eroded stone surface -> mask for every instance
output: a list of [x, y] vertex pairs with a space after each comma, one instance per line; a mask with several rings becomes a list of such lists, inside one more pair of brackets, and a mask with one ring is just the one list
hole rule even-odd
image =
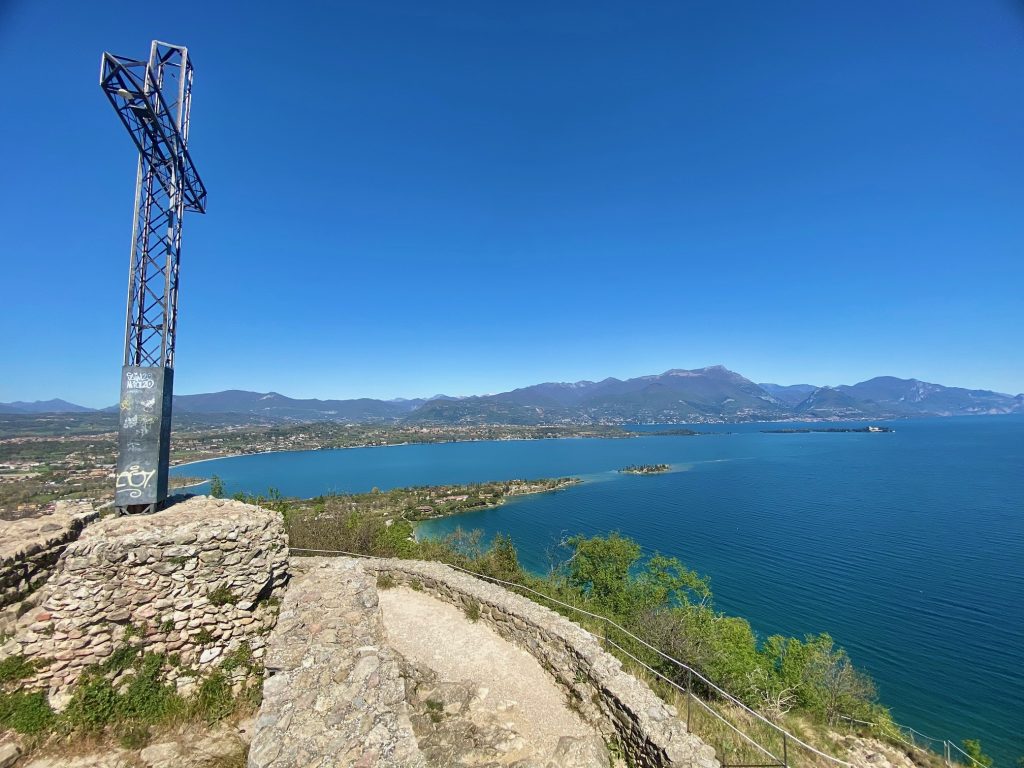
[[903, 750], [875, 739], [836, 733], [831, 736], [846, 749], [846, 759], [851, 763], [860, 768], [918, 768], [918, 764]]
[[[388, 643], [409, 662], [406, 678], [407, 697], [413, 713], [411, 719], [422, 751], [432, 766], [450, 766], [534, 764], [545, 766], [578, 765], [610, 765], [607, 753], [598, 732], [567, 706], [566, 695], [528, 652], [504, 640], [483, 622], [469, 620], [462, 611], [429, 595], [400, 587], [379, 592]], [[589, 758], [571, 761], [586, 754]]]

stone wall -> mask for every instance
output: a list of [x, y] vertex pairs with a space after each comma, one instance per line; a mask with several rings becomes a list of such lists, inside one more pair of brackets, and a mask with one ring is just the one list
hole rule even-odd
[[360, 561], [349, 559], [303, 559], [295, 568], [299, 572], [287, 588], [265, 661], [267, 674], [263, 689], [263, 702], [255, 726], [248, 761], [249, 768], [304, 768], [308, 766], [389, 766], [393, 768], [425, 768], [426, 763], [419, 751], [407, 709], [400, 657], [387, 646], [381, 619], [375, 575], [366, 571]]
[[617, 736], [635, 766], [691, 766], [695, 768], [719, 768], [713, 748], [688, 732], [674, 708], [664, 703], [643, 683], [623, 670], [620, 661], [602, 649], [597, 638], [564, 617], [521, 596], [438, 563], [415, 561], [372, 559], [361, 563], [366, 570], [389, 575], [399, 584], [422, 589], [440, 599], [465, 609], [472, 603], [479, 604], [480, 618], [506, 639], [529, 651], [566, 691], [584, 717], [602, 733]]
[[14, 629], [18, 614], [31, 607], [31, 603], [22, 605], [50, 576], [60, 556], [69, 543], [77, 539], [84, 527], [99, 516], [90, 502], [58, 501], [53, 511], [44, 515], [3, 523], [0, 529], [0, 634], [10, 634]]
[[189, 693], [200, 675], [247, 641], [258, 659], [264, 654], [265, 638], [277, 617], [272, 598], [287, 579], [288, 544], [280, 514], [244, 503], [194, 496], [156, 514], [103, 519], [89, 526], [78, 540], [67, 546], [52, 578], [39, 590], [36, 606], [18, 620], [16, 637], [0, 651], [0, 655], [23, 654], [28, 657], [49, 660], [30, 684], [48, 689], [51, 701], [58, 708], [64, 704], [69, 690], [86, 667], [104, 661], [126, 643], [150, 652], [176, 655], [178, 663], [167, 671], [182, 693]]

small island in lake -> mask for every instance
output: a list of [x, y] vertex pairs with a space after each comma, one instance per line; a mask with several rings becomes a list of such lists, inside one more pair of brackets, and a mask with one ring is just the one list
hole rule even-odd
[[766, 430], [761, 430], [762, 433], [777, 434], [792, 434], [817, 433], [888, 433], [896, 431], [893, 428], [885, 426], [867, 426], [858, 428], [840, 428], [836, 427], [830, 428], [797, 428]]
[[664, 473], [670, 471], [670, 465], [666, 464], [644, 464], [642, 465], [629, 465], [619, 470], [620, 473], [644, 475]]
[[707, 435], [712, 433], [703, 432], [685, 428], [675, 428], [666, 430], [650, 431], [651, 432], [634, 430], [633, 429], [632, 434], [640, 436], [694, 436]]

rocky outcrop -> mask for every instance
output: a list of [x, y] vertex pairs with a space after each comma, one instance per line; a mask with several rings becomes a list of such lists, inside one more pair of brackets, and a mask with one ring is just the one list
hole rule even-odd
[[293, 581], [286, 593], [267, 656], [262, 708], [257, 719], [249, 755], [249, 768], [296, 768], [315, 765], [425, 767], [409, 719], [399, 657], [385, 645], [374, 577], [355, 560], [316, 561], [307, 573]]
[[173, 655], [176, 663], [167, 672], [182, 693], [188, 693], [204, 671], [218, 665], [226, 655], [247, 642], [257, 660], [262, 656], [265, 638], [277, 616], [271, 600], [287, 578], [287, 542], [280, 513], [237, 502], [195, 496], [156, 514], [104, 519], [88, 527], [78, 540], [68, 545], [51, 579], [40, 589], [36, 606], [18, 620], [16, 637], [3, 648], [3, 655], [19, 654], [46, 662], [28, 686], [48, 689], [51, 703], [59, 708], [84, 669], [107, 659], [120, 647], [129, 643], [144, 651]]
[[900, 748], [892, 744], [888, 744], [878, 739], [850, 734], [831, 733], [830, 737], [843, 748], [845, 759], [859, 768], [919, 768], [921, 764], [928, 765], [927, 753], [922, 749], [919, 754], [926, 759], [916, 761], [913, 757], [913, 751], [910, 747]]
[[53, 511], [45, 515], [3, 523], [0, 533], [0, 618], [0, 634], [9, 634], [13, 629], [18, 615], [31, 605], [20, 605], [35, 592], [49, 577], [67, 545], [78, 538], [84, 527], [98, 517], [90, 502], [58, 501]]

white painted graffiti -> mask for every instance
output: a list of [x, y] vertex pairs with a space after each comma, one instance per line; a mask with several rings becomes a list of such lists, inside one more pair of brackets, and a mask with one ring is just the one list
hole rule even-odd
[[124, 491], [128, 497], [134, 499], [142, 497], [143, 490], [147, 488], [156, 472], [156, 470], [143, 471], [139, 464], [133, 464], [117, 475], [115, 487], [119, 491]]
[[143, 415], [138, 418], [138, 432], [140, 437], [145, 437], [150, 430], [151, 425], [157, 420], [152, 415]]
[[133, 371], [128, 371], [126, 374], [126, 380], [125, 385], [127, 389], [151, 389], [155, 387], [155, 380], [152, 373]]

